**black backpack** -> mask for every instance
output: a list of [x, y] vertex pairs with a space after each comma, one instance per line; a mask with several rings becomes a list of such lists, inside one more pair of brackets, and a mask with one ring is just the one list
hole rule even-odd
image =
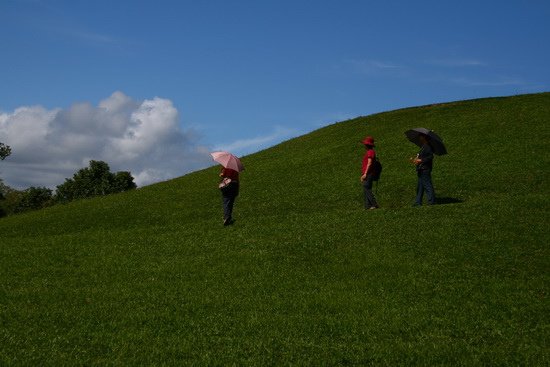
[[382, 170], [382, 165], [378, 159], [377, 157], [372, 164], [374, 166], [372, 167], [373, 173], [373, 180], [375, 181], [379, 181]]

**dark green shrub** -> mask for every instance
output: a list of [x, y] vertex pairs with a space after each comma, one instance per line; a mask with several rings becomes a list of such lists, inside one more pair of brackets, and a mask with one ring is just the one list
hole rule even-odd
[[89, 167], [81, 169], [75, 174], [72, 179], [68, 179], [61, 185], [57, 186], [56, 200], [62, 202], [67, 202], [79, 199], [105, 195], [131, 190], [136, 188], [136, 184], [133, 182], [133, 178], [129, 172], [123, 172], [111, 173], [109, 165], [102, 161], [96, 161], [92, 160]]
[[41, 209], [48, 206], [52, 205], [53, 201], [52, 190], [44, 187], [30, 187], [30, 188], [22, 192], [18, 203], [14, 211], [15, 213], [19, 213], [27, 211]]

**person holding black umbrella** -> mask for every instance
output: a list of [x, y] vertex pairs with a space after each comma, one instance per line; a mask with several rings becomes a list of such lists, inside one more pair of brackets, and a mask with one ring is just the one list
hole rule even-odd
[[447, 154], [445, 146], [440, 137], [431, 130], [423, 128], [416, 128], [404, 132], [409, 140], [417, 145], [421, 148], [418, 154], [409, 160], [415, 165], [418, 179], [416, 200], [414, 206], [421, 206], [423, 200], [424, 192], [426, 193], [428, 206], [436, 203], [436, 196], [432, 181], [431, 175], [433, 167], [433, 162], [434, 154], [441, 155]]
[[416, 200], [414, 206], [421, 206], [422, 204], [424, 192], [426, 192], [428, 205], [432, 205], [435, 204], [435, 192], [432, 181], [431, 176], [433, 165], [433, 156], [434, 158], [433, 150], [429, 142], [429, 137], [426, 135], [420, 135], [419, 139], [422, 145], [420, 150], [416, 157], [411, 159], [416, 168], [418, 179]]

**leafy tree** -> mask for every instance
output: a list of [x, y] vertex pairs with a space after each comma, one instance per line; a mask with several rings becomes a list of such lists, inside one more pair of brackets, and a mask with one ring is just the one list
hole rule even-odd
[[[5, 209], [5, 204], [3, 201], [6, 199], [5, 194], [7, 193], [6, 186], [0, 178], [0, 217], [2, 217], [7, 215], [7, 211]], [[3, 160], [11, 154], [11, 148], [3, 143], [0, 142], [0, 160]]]
[[76, 199], [75, 194], [75, 181], [72, 179], [66, 179], [64, 183], [56, 187], [56, 193], [55, 197], [56, 201], [61, 202], [68, 202]]
[[0, 218], [6, 216], [7, 214], [6, 209], [5, 211], [4, 205], [5, 197], [3, 188], [4, 186], [2, 179], [0, 179]]
[[133, 178], [129, 172], [123, 172], [111, 173], [108, 164], [102, 161], [97, 161], [91, 160], [89, 167], [81, 169], [73, 175], [73, 179], [66, 179], [62, 185], [57, 186], [57, 190], [56, 197], [58, 201], [65, 202], [71, 201], [79, 199], [105, 195], [131, 190], [137, 187], [133, 180]]
[[0, 217], [2, 217], [14, 213], [16, 208], [19, 204], [23, 192], [15, 190], [7, 185], [0, 179]]
[[8, 146], [0, 142], [0, 160], [3, 160], [11, 154], [11, 148]]
[[5, 193], [7, 193], [10, 188], [6, 185], [4, 183], [2, 179], [0, 177], [0, 200], [4, 200], [5, 198]]
[[112, 188], [114, 192], [122, 192], [134, 189], [138, 186], [134, 182], [131, 173], [126, 171], [120, 171], [114, 174], [114, 179], [112, 184]]
[[28, 189], [23, 191], [20, 197], [19, 202], [15, 208], [14, 212], [19, 213], [27, 211], [41, 209], [45, 207], [53, 204], [52, 190], [44, 187], [31, 187]]

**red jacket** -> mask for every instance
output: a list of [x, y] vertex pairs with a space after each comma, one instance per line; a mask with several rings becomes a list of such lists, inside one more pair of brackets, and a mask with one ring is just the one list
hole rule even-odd
[[238, 181], [239, 179], [239, 173], [236, 171], [232, 169], [227, 168], [223, 168], [221, 172], [222, 177], [227, 178], [229, 178], [233, 181]]
[[[370, 168], [369, 166], [369, 171], [372, 171], [373, 167], [373, 164], [376, 157], [376, 151], [375, 153], [374, 149], [368, 149], [364, 156], [362, 164], [362, 169], [361, 173], [363, 174], [367, 173], [365, 172], [366, 171], [368, 163], [368, 159], [370, 158], [372, 159], [371, 164]], [[368, 173], [372, 173], [373, 172], [368, 172]]]

